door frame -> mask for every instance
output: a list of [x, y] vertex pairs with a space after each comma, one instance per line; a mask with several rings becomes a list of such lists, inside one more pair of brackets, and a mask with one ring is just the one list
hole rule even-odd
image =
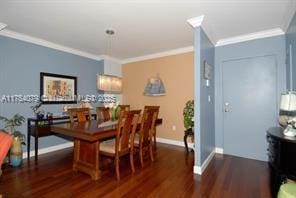
[[278, 112], [279, 108], [280, 94], [286, 90], [286, 73], [285, 56], [281, 56], [282, 52], [278, 50], [257, 54], [252, 54], [252, 52], [247, 55], [241, 55], [223, 58], [220, 60], [217, 58], [220, 62], [216, 62], [217, 68], [216, 66], [216, 71], [215, 88], [216, 86], [215, 95], [216, 95], [215, 102], [215, 113], [216, 111], [215, 120], [215, 138], [219, 139], [222, 145], [217, 145], [217, 139], [216, 142], [216, 146], [219, 151], [220, 149], [222, 154], [224, 150], [224, 111], [223, 106], [224, 108], [223, 101], [224, 97], [223, 88], [223, 63], [225, 62], [246, 59], [251, 58], [271, 56], [275, 56], [276, 66], [276, 79], [277, 87], [276, 85], [277, 100], [276, 98], [277, 105], [276, 107]]

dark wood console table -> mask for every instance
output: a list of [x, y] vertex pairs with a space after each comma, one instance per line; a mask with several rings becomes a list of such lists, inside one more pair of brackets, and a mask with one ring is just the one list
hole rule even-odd
[[[30, 148], [31, 136], [33, 136], [35, 140], [35, 160], [39, 159], [38, 158], [38, 141], [39, 137], [43, 137], [53, 135], [55, 135], [56, 134], [51, 131], [51, 125], [54, 124], [58, 124], [71, 122], [69, 116], [57, 116], [59, 117], [46, 118], [42, 119], [32, 118], [28, 118], [27, 121], [27, 155], [28, 161], [30, 158]], [[93, 119], [96, 119], [96, 114], [92, 114]]]
[[[194, 133], [192, 128], [190, 128], [184, 131], [185, 134], [184, 135], [184, 142], [187, 153], [188, 151], [188, 146], [187, 139], [189, 135], [190, 137], [194, 138]], [[193, 152], [193, 149], [192, 150]]]
[[283, 135], [283, 129], [280, 127], [273, 127], [268, 129], [267, 134], [267, 140], [269, 144], [268, 149], [268, 156], [270, 172], [270, 184], [271, 192], [273, 197], [277, 197], [277, 194], [280, 186], [285, 179], [289, 179], [296, 180], [296, 137], [288, 137]]

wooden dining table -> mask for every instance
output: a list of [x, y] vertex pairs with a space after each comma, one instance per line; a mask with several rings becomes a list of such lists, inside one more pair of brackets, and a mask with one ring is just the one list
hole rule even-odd
[[[55, 124], [51, 125], [51, 131], [55, 133], [74, 138], [74, 146], [73, 169], [75, 171], [80, 171], [90, 175], [93, 180], [98, 180], [101, 175], [100, 167], [99, 150], [100, 142], [108, 138], [115, 137], [116, 133], [117, 121], [111, 121], [103, 122], [96, 120], [89, 120], [91, 121], [70, 123]], [[156, 121], [156, 125], [162, 124], [162, 119], [158, 118]], [[138, 123], [138, 128], [140, 128], [140, 123]]]

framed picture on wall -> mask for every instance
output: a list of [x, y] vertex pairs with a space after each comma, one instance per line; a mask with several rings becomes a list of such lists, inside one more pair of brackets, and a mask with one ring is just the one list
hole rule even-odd
[[44, 104], [66, 104], [77, 103], [76, 99], [77, 93], [77, 77], [62, 75], [49, 73], [45, 73], [41, 72], [40, 75], [40, 101]]

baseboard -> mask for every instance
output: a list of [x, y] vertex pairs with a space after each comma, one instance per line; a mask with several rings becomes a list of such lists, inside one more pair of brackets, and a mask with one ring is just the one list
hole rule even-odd
[[[47, 153], [63, 149], [71, 147], [73, 147], [73, 142], [68, 142], [66, 143], [57, 145], [44, 148], [38, 150], [38, 155]], [[178, 146], [185, 147], [184, 142], [180, 141], [167, 139], [163, 138], [157, 138], [157, 142], [167, 144]], [[35, 151], [33, 150], [31, 151], [30, 152], [30, 156], [35, 156]], [[188, 143], [188, 147], [190, 148], [194, 148], [193, 145], [193, 143]], [[27, 152], [25, 152], [24, 151], [23, 156], [24, 159], [27, 158]]]
[[203, 163], [202, 166], [194, 166], [193, 170], [195, 174], [202, 175], [202, 174], [207, 167], [209, 163], [210, 163], [214, 156], [216, 152], [216, 147], [209, 155]]
[[[38, 155], [47, 153], [63, 149], [71, 147], [73, 147], [73, 142], [69, 142], [65, 143], [57, 145], [44, 148], [40, 149], [38, 149]], [[35, 156], [35, 151], [33, 150], [34, 151], [30, 151], [30, 157], [33, 156]], [[23, 158], [27, 158], [27, 152], [24, 152], [23, 154]]]
[[[204, 162], [203, 162], [202, 166], [194, 166], [193, 169], [194, 173], [197, 174], [201, 175], [202, 173], [206, 168], [216, 153], [221, 154], [223, 154], [223, 148], [216, 147], [210, 154]], [[57, 145], [44, 148], [38, 150], [38, 155], [39, 155], [55, 151], [71, 147], [73, 147], [73, 142], [68, 142], [66, 143], [65, 143]], [[180, 141], [167, 139], [163, 138], [156, 138], [157, 142], [176, 146], [185, 147], [184, 142]], [[188, 143], [188, 147], [190, 148], [194, 148], [194, 144], [192, 143]], [[34, 151], [30, 151], [30, 156], [35, 156], [35, 151], [33, 150]], [[23, 159], [27, 158], [27, 152], [24, 152], [23, 155]]]
[[223, 148], [217, 147], [215, 149], [215, 153], [219, 154], [223, 154], [224, 152]]
[[196, 174], [201, 175], [202, 173], [201, 166], [194, 166], [193, 168], [193, 172]]
[[[157, 137], [156, 140], [157, 142], [171, 145], [179, 146], [181, 147], [185, 147], [185, 145], [183, 141], [171, 140], [172, 139], [160, 138]], [[188, 143], [188, 148], [192, 148], [192, 149], [194, 148], [194, 144], [192, 143]]]

